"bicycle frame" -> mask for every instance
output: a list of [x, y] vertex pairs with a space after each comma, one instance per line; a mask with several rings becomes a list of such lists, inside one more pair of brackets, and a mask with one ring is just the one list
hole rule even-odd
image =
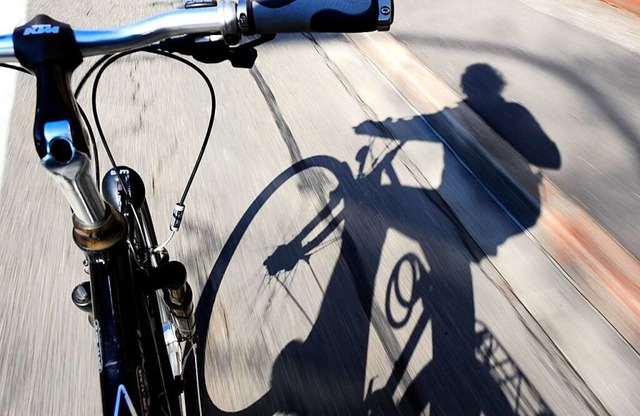
[[[176, 387], [167, 355], [160, 353], [159, 346], [165, 347], [161, 320], [155, 290], [144, 287], [144, 271], [135, 269], [128, 243], [130, 228], [124, 212], [119, 212], [101, 197], [92, 175], [93, 167], [86, 131], [78, 106], [71, 91], [70, 81], [72, 73], [83, 60], [70, 26], [41, 16], [39, 22], [60, 27], [58, 37], [24, 36], [23, 44], [17, 47], [16, 52], [28, 57], [25, 66], [33, 72], [37, 80], [37, 108], [34, 129], [35, 147], [43, 165], [59, 184], [73, 211], [73, 238], [77, 246], [84, 251], [89, 265], [93, 314], [92, 323], [96, 335], [97, 366], [99, 371], [104, 414], [161, 414], [164, 408], [171, 414], [180, 414]], [[128, 204], [123, 204], [122, 211], [128, 210]]]
[[[144, 354], [138, 332], [141, 327], [139, 308], [139, 299], [137, 299], [133, 273], [128, 252], [128, 247], [124, 244], [119, 244], [111, 249], [89, 254], [93, 315], [93, 326], [95, 331], [97, 358], [104, 414], [120, 414], [118, 408], [130, 402], [135, 403], [134, 408], [140, 409], [140, 414], [147, 414], [150, 406], [149, 392], [144, 371]], [[129, 395], [129, 401], [125, 399]]]

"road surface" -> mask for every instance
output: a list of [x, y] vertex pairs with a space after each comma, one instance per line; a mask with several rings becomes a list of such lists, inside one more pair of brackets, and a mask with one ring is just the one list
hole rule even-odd
[[[309, 414], [314, 415], [443, 413], [448, 414], [633, 414], [640, 409], [637, 353], [580, 293], [554, 261], [545, 254], [525, 229], [514, 222], [468, 167], [360, 51], [356, 43], [341, 35], [288, 35], [260, 48], [257, 66], [251, 70], [234, 69], [228, 63], [204, 67], [216, 90], [217, 108], [213, 138], [188, 198], [183, 228], [169, 247], [174, 258], [184, 261], [198, 299], [198, 325], [208, 330], [204, 347], [205, 403], [206, 414]], [[21, 74], [17, 79], [7, 137], [2, 184], [0, 274], [5, 289], [0, 295], [0, 403], [4, 414], [99, 414], [99, 391], [93, 333], [84, 315], [71, 304], [70, 291], [83, 279], [82, 256], [72, 243], [69, 211], [53, 183], [38, 164], [30, 137], [35, 103], [35, 81]], [[203, 82], [186, 67], [154, 56], [140, 56], [117, 63], [106, 72], [100, 87], [98, 107], [105, 132], [118, 163], [134, 167], [146, 181], [148, 198], [161, 238], [186, 181], [206, 127], [209, 103]], [[116, 1], [62, 2], [28, 1], [25, 16], [43, 12], [82, 28], [113, 26], [178, 6], [178, 2], [163, 1], [141, 4]], [[89, 108], [89, 88], [80, 96], [80, 104]], [[307, 169], [295, 175], [292, 164]]]

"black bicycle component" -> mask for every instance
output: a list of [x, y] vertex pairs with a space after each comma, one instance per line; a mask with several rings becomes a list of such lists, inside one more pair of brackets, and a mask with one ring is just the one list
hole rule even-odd
[[74, 37], [73, 31], [69, 25], [57, 21], [45, 15], [38, 15], [23, 26], [16, 28], [13, 34], [13, 39], [16, 56], [21, 64], [32, 71], [37, 77], [37, 109], [34, 130], [35, 145], [39, 156], [43, 158], [48, 152], [48, 144], [45, 135], [45, 127], [47, 123], [63, 120], [68, 120], [73, 147], [86, 155], [90, 155], [88, 146], [73, 96], [69, 87], [69, 80], [72, 72], [82, 61], [82, 56]]
[[174, 322], [182, 339], [192, 340], [195, 333], [195, 317], [193, 311], [193, 294], [189, 284], [187, 282], [187, 271], [183, 264], [177, 261], [168, 261], [148, 271], [148, 275], [142, 280], [144, 288], [147, 292], [152, 292], [159, 289], [163, 290], [165, 303], [174, 319]]
[[[149, 388], [145, 380], [144, 357], [136, 329], [142, 324], [137, 306], [141, 302], [136, 297], [132, 278], [133, 274], [126, 246], [122, 243], [117, 249], [89, 255], [92, 296], [93, 300], [93, 323], [96, 338], [97, 364], [100, 375], [104, 414], [120, 414], [120, 408], [125, 409], [128, 402], [124, 399], [117, 401], [119, 396], [128, 395], [136, 408], [147, 414], [150, 404]], [[120, 318], [127, 316], [125, 320]]]
[[219, 63], [227, 60], [231, 63], [233, 67], [242, 68], [252, 68], [257, 58], [257, 53], [255, 47], [275, 39], [275, 34], [270, 35], [263, 35], [253, 40], [234, 47], [229, 46], [221, 37], [208, 37], [201, 35], [189, 35], [168, 39], [159, 43], [157, 48], [169, 52], [178, 53], [191, 56], [198, 61], [207, 64]]
[[86, 281], [77, 285], [72, 292], [72, 300], [75, 306], [81, 310], [88, 313], [92, 312], [92, 308], [91, 287], [90, 282]]
[[181, 287], [174, 289], [169, 289], [164, 291], [164, 300], [170, 310], [179, 333], [183, 339], [191, 340], [195, 334], [195, 318], [193, 306], [193, 293], [189, 284], [186, 281]]
[[179, 403], [170, 363], [165, 348], [163, 322], [155, 292], [144, 288], [146, 274], [134, 258], [127, 240], [140, 235], [133, 228], [134, 219], [130, 214], [132, 207], [128, 200], [142, 200], [142, 205], [147, 204], [143, 198], [144, 188], [138, 175], [129, 168], [121, 167], [118, 171], [120, 177], [111, 181], [116, 189], [120, 186], [121, 211], [115, 211], [115, 207], [110, 206], [110, 214], [101, 229], [84, 229], [76, 224], [74, 228], [74, 240], [87, 254], [91, 279], [90, 285], [93, 315], [92, 324], [96, 334], [96, 343], [101, 382], [104, 414], [126, 414], [125, 408], [132, 402], [134, 410], [128, 410], [132, 414], [179, 414]]
[[103, 178], [101, 188], [104, 199], [122, 213], [127, 208], [123, 205], [127, 203], [132, 205], [134, 209], [140, 209], [145, 201], [146, 192], [143, 180], [136, 171], [126, 166], [118, 166], [117, 170], [112, 168], [107, 172]]
[[[50, 151], [50, 144], [45, 131], [45, 126], [49, 123], [65, 120], [68, 124], [69, 134], [64, 141], [72, 141], [62, 145], [75, 149], [89, 156], [90, 154], [84, 133], [68, 83], [73, 68], [59, 62], [60, 58], [55, 56], [48, 64], [45, 57], [39, 57], [33, 61], [23, 60], [22, 64], [28, 67], [35, 73], [37, 80], [37, 110], [34, 126], [34, 134], [35, 146], [40, 158], [44, 158]], [[52, 157], [65, 165], [69, 160], [60, 159], [60, 155], [53, 152]], [[16, 47], [29, 50], [28, 41], [22, 41]], [[39, 38], [34, 36], [28, 39], [37, 39], [39, 45], [45, 36]], [[35, 50], [44, 48], [41, 44]]]
[[216, 102], [215, 93], [211, 82], [203, 71], [190, 61], [162, 50], [152, 49], [139, 49], [125, 52], [111, 56], [98, 71], [95, 78], [92, 90], [92, 105], [93, 113], [99, 135], [108, 157], [114, 168], [117, 166], [107, 143], [105, 135], [100, 123], [97, 108], [97, 94], [99, 82], [106, 68], [118, 60], [137, 52], [145, 52], [163, 56], [175, 60], [188, 66], [198, 73], [205, 82], [210, 93], [211, 97], [211, 111], [207, 128], [203, 142], [197, 158], [182, 195], [178, 203], [180, 205], [184, 205], [187, 196], [203, 157], [205, 151], [209, 141], [215, 117], [216, 107]]
[[160, 348], [164, 348], [164, 341], [162, 337], [160, 316], [155, 295], [144, 294], [135, 286], [138, 279], [131, 266], [128, 249], [124, 243], [106, 251], [89, 255], [91, 275], [91, 296], [93, 300], [93, 325], [96, 336], [96, 345], [103, 401], [103, 411], [105, 415], [124, 414], [128, 402], [124, 396], [128, 395], [137, 413], [145, 415], [166, 414], [179, 414], [179, 406], [177, 396], [173, 398], [173, 381], [167, 356]]
[[82, 63], [82, 55], [75, 39], [73, 30], [68, 24], [54, 20], [46, 15], [38, 15], [24, 25], [16, 28], [13, 33], [13, 39], [15, 54], [21, 64], [28, 69], [35, 70], [39, 65], [55, 63], [68, 70], [72, 71]]
[[177, 289], [181, 287], [186, 283], [187, 275], [186, 270], [183, 264], [177, 261], [169, 261], [149, 270], [148, 276], [144, 277], [144, 289], [150, 292], [161, 289]]
[[30, 75], [32, 75], [32, 73], [24, 68], [21, 67], [8, 64], [1, 63], [0, 66], [0, 67], [13, 70]]

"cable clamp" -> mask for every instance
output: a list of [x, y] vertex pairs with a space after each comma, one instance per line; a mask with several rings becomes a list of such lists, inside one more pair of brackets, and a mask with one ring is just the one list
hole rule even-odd
[[185, 208], [184, 204], [177, 203], [174, 208], [170, 225], [169, 229], [173, 232], [177, 232], [180, 228], [184, 213]]

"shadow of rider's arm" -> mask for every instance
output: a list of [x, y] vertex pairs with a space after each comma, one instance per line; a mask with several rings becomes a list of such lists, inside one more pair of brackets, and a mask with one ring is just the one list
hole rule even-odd
[[[342, 220], [340, 213], [335, 216], [331, 213], [335, 208], [343, 199], [342, 191], [339, 187], [331, 193], [330, 200], [306, 226], [301, 231], [301, 232], [288, 243], [277, 247], [273, 254], [266, 259], [264, 263], [270, 275], [274, 275], [280, 271], [291, 271], [300, 260], [308, 260], [311, 252], [316, 248], [332, 233], [336, 230]], [[303, 246], [302, 241], [306, 239], [311, 233], [315, 229], [328, 218], [330, 219], [326, 226], [319, 232], [317, 236]]]

